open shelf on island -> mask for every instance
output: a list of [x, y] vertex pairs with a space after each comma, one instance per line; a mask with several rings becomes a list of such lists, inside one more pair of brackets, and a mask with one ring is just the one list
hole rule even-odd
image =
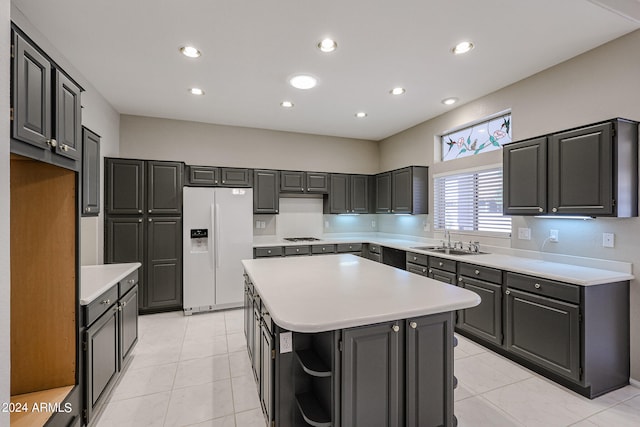
[[331, 418], [319, 404], [315, 396], [311, 393], [304, 393], [296, 395], [296, 402], [304, 420], [310, 425], [316, 427], [332, 427]]
[[308, 374], [317, 377], [331, 377], [331, 369], [325, 365], [325, 364], [315, 352], [311, 349], [305, 349], [296, 351], [296, 355], [304, 371]]

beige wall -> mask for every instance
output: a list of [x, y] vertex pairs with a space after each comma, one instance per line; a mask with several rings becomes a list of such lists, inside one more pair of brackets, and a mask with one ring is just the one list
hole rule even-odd
[[[623, 37], [538, 74], [479, 99], [382, 141], [380, 145], [381, 169], [389, 169], [416, 162], [416, 158], [424, 159], [424, 164], [430, 165], [433, 173], [501, 162], [501, 152], [482, 154], [473, 159], [463, 159], [442, 163], [435, 161], [439, 153], [433, 143], [435, 135], [500, 111], [512, 109], [513, 139], [522, 139], [615, 117], [640, 120], [640, 87], [638, 81], [640, 72], [640, 30]], [[530, 241], [511, 238], [511, 247], [630, 262], [636, 266], [634, 274], [639, 275], [640, 255], [638, 243], [640, 239], [640, 218], [622, 219], [599, 219], [587, 221], [544, 219], [528, 217], [513, 217], [513, 234], [520, 227], [531, 228], [532, 237]], [[631, 312], [632, 378], [640, 382], [640, 280], [631, 282]], [[615, 233], [615, 248], [602, 248], [602, 232]], [[559, 230], [559, 243], [545, 242], [551, 228]]]
[[[9, 188], [9, 144], [10, 126], [8, 110], [9, 102], [10, 58], [6, 53], [0, 56], [0, 83], [0, 105], [3, 105], [0, 123], [0, 173], [0, 231], [0, 378], [0, 402], [9, 402], [10, 395], [10, 256], [9, 235], [10, 231], [9, 204], [10, 197]], [[10, 0], [0, 0], [0, 46], [10, 46]], [[9, 425], [9, 414], [0, 412], [0, 426]]]
[[237, 127], [165, 119], [122, 115], [120, 123], [120, 157], [165, 160], [178, 160], [197, 165], [232, 166], [254, 168], [291, 169], [298, 170], [361, 173], [376, 173], [378, 169], [378, 144], [371, 141]]

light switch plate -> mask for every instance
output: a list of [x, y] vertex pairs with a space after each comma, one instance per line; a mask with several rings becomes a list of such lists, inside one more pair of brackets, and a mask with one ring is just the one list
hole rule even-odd
[[549, 237], [549, 241], [552, 242], [558, 242], [559, 238], [559, 231], [555, 229], [550, 229]]
[[287, 353], [292, 352], [293, 343], [292, 342], [292, 332], [284, 332], [280, 334], [280, 353]]
[[603, 241], [602, 246], [606, 248], [613, 248], [615, 244], [615, 237], [614, 233], [603, 233]]

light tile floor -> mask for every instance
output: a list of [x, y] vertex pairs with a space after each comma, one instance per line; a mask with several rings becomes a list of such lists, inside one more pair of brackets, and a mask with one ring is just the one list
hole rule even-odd
[[[179, 426], [238, 427], [265, 427], [255, 384], [245, 346], [242, 309], [186, 316], [179, 312], [140, 316], [139, 339], [130, 365], [118, 384], [98, 421], [98, 427]], [[455, 374], [460, 382], [455, 394], [455, 411], [460, 427], [544, 426], [609, 427], [640, 426], [640, 388], [629, 386], [593, 400], [586, 399], [460, 336], [455, 353]]]

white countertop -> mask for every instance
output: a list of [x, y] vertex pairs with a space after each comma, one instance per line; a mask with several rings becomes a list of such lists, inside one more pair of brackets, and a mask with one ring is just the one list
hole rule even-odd
[[116, 284], [122, 279], [142, 266], [139, 262], [131, 263], [110, 264], [85, 266], [81, 266], [80, 305], [87, 305], [103, 293]]
[[246, 271], [275, 323], [281, 327], [292, 331], [310, 333], [340, 329], [451, 311], [476, 306], [481, 302], [479, 296], [475, 293], [459, 287], [449, 285], [350, 254], [336, 254], [319, 256], [266, 258], [242, 261]]
[[[323, 237], [320, 241], [290, 243], [274, 237], [263, 237], [254, 239], [254, 247], [321, 244], [354, 243], [358, 242], [374, 244], [444, 258], [490, 267], [583, 286], [588, 286], [631, 280], [635, 277], [630, 273], [632, 264], [620, 262], [533, 252], [482, 246], [480, 250], [494, 253], [475, 255], [449, 255], [413, 249], [417, 246], [439, 245], [441, 240], [414, 238], [408, 236], [378, 235], [364, 234], [340, 237]], [[541, 259], [542, 256], [554, 256], [559, 259], [566, 259], [582, 264], [597, 266], [610, 266], [621, 267], [616, 270], [604, 268], [596, 268], [564, 262], [551, 261], [547, 259]], [[519, 256], [503, 253], [508, 251], [515, 253], [526, 254], [531, 256]]]

